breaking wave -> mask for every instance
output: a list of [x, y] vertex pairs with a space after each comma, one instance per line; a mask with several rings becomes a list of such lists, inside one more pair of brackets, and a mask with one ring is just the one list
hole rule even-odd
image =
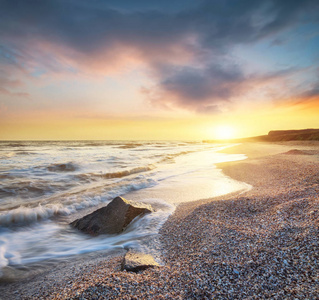
[[66, 215], [72, 212], [67, 208], [62, 206], [62, 204], [55, 204], [53, 205], [47, 205], [45, 206], [39, 205], [36, 207], [30, 208], [32, 207], [25, 207], [21, 206], [18, 208], [9, 211], [0, 215], [0, 226], [7, 226], [13, 224], [23, 224], [23, 225], [47, 219], [56, 215]]
[[117, 147], [117, 148], [122, 149], [129, 149], [139, 147], [144, 145], [140, 143], [128, 143], [130, 144], [125, 144]]
[[9, 152], [5, 153], [0, 153], [0, 159], [4, 159], [11, 158], [15, 156], [16, 156], [16, 152]]
[[197, 151], [183, 151], [178, 153], [173, 154], [169, 154], [167, 155], [158, 162], [161, 163], [173, 163], [176, 161], [173, 159], [179, 156], [184, 155], [195, 152]]
[[49, 195], [54, 193], [58, 190], [62, 191], [72, 187], [75, 184], [71, 182], [65, 182], [62, 180], [59, 182], [53, 182], [49, 180], [39, 179], [15, 179], [15, 182], [11, 182], [13, 181], [11, 176], [2, 176], [3, 180], [8, 179], [5, 184], [0, 185], [0, 197], [8, 197], [12, 196], [25, 199], [25, 200], [42, 196]]
[[60, 203], [53, 203], [42, 204], [40, 203], [35, 206], [26, 206], [22, 205], [9, 211], [5, 211], [0, 214], [0, 226], [5, 226], [16, 225], [23, 226], [32, 223], [45, 220], [57, 216], [67, 216], [83, 209], [99, 205], [99, 204], [107, 202], [119, 195], [153, 186], [157, 184], [154, 180], [150, 179], [140, 178], [136, 177], [133, 182], [131, 181], [125, 181], [118, 183], [115, 185], [111, 185], [107, 188], [104, 188], [104, 193], [99, 189], [95, 191], [94, 189], [86, 191], [86, 188], [83, 189], [88, 193], [86, 194], [81, 190], [77, 193], [74, 194], [70, 193], [63, 194], [52, 198], [54, 202], [59, 198]]
[[[195, 200], [199, 197], [206, 198], [216, 194], [215, 184], [219, 193], [227, 193], [231, 184], [216, 171], [213, 165], [216, 162], [240, 159], [235, 157], [218, 157], [216, 145], [183, 142], [103, 141], [48, 141], [46, 142], [0, 142], [0, 280], [1, 278], [1, 266], [11, 272], [11, 266], [17, 265], [20, 267], [26, 264], [59, 257], [117, 247], [122, 248], [134, 244], [156, 232], [172, 210], [164, 201], [172, 203]], [[91, 238], [73, 231], [67, 225], [71, 220], [106, 204], [119, 195], [138, 201], [154, 200], [153, 207], [157, 205], [157, 210], [153, 213], [133, 222], [126, 232], [110, 237]], [[237, 189], [243, 187], [238, 185]]]
[[83, 174], [75, 175], [78, 179], [86, 180], [90, 180], [100, 178], [109, 179], [118, 178], [122, 178], [131, 175], [144, 172], [150, 171], [154, 169], [155, 167], [155, 165], [150, 165], [142, 167], [137, 167], [129, 170], [125, 170], [116, 172], [104, 173], [100, 174], [92, 173]]

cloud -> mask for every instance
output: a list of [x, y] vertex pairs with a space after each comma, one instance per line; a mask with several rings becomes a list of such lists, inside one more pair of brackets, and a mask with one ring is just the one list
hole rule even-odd
[[245, 81], [245, 77], [239, 68], [235, 66], [226, 67], [217, 64], [213, 64], [204, 68], [184, 67], [168, 67], [163, 69], [160, 77], [164, 79], [158, 83], [157, 89], [164, 94], [161, 97], [161, 101], [165, 101], [168, 106], [172, 105], [201, 110], [218, 111], [218, 103], [222, 103], [227, 102], [232, 95], [237, 92], [241, 83]]
[[300, 91], [294, 95], [294, 97], [289, 98], [289, 103], [293, 105], [296, 105], [300, 107], [307, 108], [311, 108], [312, 110], [317, 109], [318, 111], [319, 105], [319, 82], [312, 84], [306, 88], [302, 91]]
[[291, 83], [293, 77], [304, 71], [299, 68], [289, 68], [277, 71], [262, 73], [255, 73], [245, 74], [241, 67], [232, 63], [228, 64], [212, 64], [202, 68], [182, 67], [178, 68], [162, 67], [161, 72], [166, 74], [160, 74], [158, 78], [166, 78], [151, 88], [145, 88], [141, 91], [147, 95], [151, 102], [156, 105], [160, 105], [169, 108], [177, 107], [202, 113], [216, 113], [228, 111], [241, 102], [244, 103], [248, 101], [257, 103], [262, 101], [266, 98], [278, 100], [282, 97], [286, 100], [292, 91], [288, 88]]
[[[219, 109], [220, 104], [228, 101], [246, 85], [245, 67], [231, 61], [230, 52], [237, 45], [248, 45], [270, 37], [275, 38], [278, 33], [302, 23], [318, 21], [319, 2], [315, 0], [277, 0], [257, 1], [253, 0], [197, 1], [181, 1], [169, 2], [152, 0], [146, 1], [138, 0], [134, 6], [131, 0], [122, 1], [42, 0], [0, 0], [0, 39], [3, 45], [0, 49], [0, 67], [13, 78], [18, 72], [24, 72], [25, 76], [41, 77], [40, 74], [66, 72], [98, 72], [104, 74], [125, 69], [132, 65], [146, 67], [158, 90], [175, 105], [184, 108], [215, 111]], [[0, 85], [3, 91], [9, 91], [10, 82], [2, 81]], [[155, 97], [159, 104], [168, 104], [162, 97]]]
[[[198, 6], [173, 12], [160, 8], [133, 10], [123, 10], [113, 5], [108, 5], [108, 1], [93, 1], [89, 3], [85, 1], [39, 0], [15, 0], [1, 0], [1, 38], [31, 40], [40, 39], [64, 45], [82, 53], [93, 54], [99, 51], [110, 51], [122, 44], [126, 46], [130, 45], [144, 52], [149, 51], [153, 54], [177, 44], [191, 35], [196, 37], [201, 48], [205, 47], [217, 49], [221, 49], [232, 44], [250, 42], [278, 32], [299, 21], [307, 14], [308, 20], [317, 15], [313, 12], [319, 7], [317, 0], [297, 1], [261, 1], [243, 0], [239, 2], [235, 0], [221, 1], [198, 1]], [[124, 3], [128, 3], [131, 1], [120, 1]]]
[[18, 80], [14, 80], [1, 76], [1, 71], [0, 74], [0, 95], [14, 96], [28, 98], [30, 95], [28, 93], [24, 92], [14, 92], [10, 90], [12, 89], [16, 89], [22, 86], [22, 82]]

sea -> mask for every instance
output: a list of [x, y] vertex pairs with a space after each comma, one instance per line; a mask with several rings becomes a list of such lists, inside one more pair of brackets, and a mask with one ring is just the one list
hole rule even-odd
[[[237, 191], [245, 191], [251, 187], [247, 184], [233, 180], [222, 173], [217, 164], [222, 162], [243, 160], [247, 157], [243, 154], [223, 154], [221, 150], [235, 145], [197, 142], [164, 141], [20, 141], [1, 141], [0, 146], [0, 279], [11, 270], [27, 270], [29, 266], [64, 260], [70, 260], [78, 255], [110, 250], [114, 251], [131, 248], [151, 253], [156, 248], [150, 241], [155, 240], [160, 228], [179, 203], [215, 197]], [[93, 237], [80, 232], [68, 225], [72, 221], [106, 205], [118, 195], [127, 199], [150, 204], [155, 212], [134, 220], [123, 233], [115, 235], [104, 235]]]

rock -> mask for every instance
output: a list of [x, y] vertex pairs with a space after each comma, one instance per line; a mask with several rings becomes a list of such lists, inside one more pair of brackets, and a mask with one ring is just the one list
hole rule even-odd
[[150, 205], [132, 202], [121, 197], [116, 197], [106, 206], [99, 209], [90, 214], [85, 216], [70, 223], [70, 225], [84, 232], [92, 235], [107, 234], [114, 234], [121, 233], [129, 224], [135, 217], [148, 213], [152, 213], [152, 209]]
[[131, 250], [129, 250], [126, 254], [123, 260], [122, 265], [122, 271], [125, 270], [129, 271], [136, 272], [152, 267], [159, 266], [159, 265], [154, 259], [151, 255], [138, 252], [135, 252]]
[[289, 155], [305, 155], [309, 154], [305, 152], [307, 151], [304, 151], [296, 149], [291, 149], [293, 150], [289, 150], [289, 151], [284, 153], [284, 154]]

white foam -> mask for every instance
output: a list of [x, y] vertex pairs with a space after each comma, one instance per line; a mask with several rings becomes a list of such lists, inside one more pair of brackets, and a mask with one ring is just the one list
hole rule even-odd
[[164, 200], [169, 203], [175, 204], [203, 199], [211, 198], [237, 191], [242, 191], [252, 188], [248, 184], [236, 181], [224, 175], [221, 170], [217, 169], [215, 163], [247, 159], [245, 155], [229, 155], [220, 153], [216, 153], [215, 149], [199, 152], [194, 152], [188, 153], [183, 156], [177, 156], [175, 159], [175, 164], [167, 164], [157, 169], [156, 173], [153, 177], [159, 184], [141, 190], [137, 193], [128, 193], [125, 197], [134, 199], [155, 197]]
[[[244, 155], [228, 155], [215, 152], [225, 146], [214, 147], [213, 145], [196, 143], [190, 144], [181, 144], [170, 142], [143, 144], [137, 148], [128, 147], [118, 148], [121, 143], [99, 143], [99, 147], [90, 146], [86, 143], [72, 142], [71, 146], [63, 142], [51, 144], [24, 144], [25, 151], [33, 151], [35, 155], [13, 155], [6, 160], [0, 160], [0, 165], [13, 186], [16, 192], [2, 200], [2, 211], [0, 215], [0, 266], [25, 264], [99, 250], [120, 248], [135, 247], [145, 250], [145, 238], [154, 236], [173, 210], [176, 203], [207, 198], [247, 188], [248, 186], [224, 176], [214, 165], [218, 162], [246, 159]], [[106, 203], [119, 195], [137, 201], [148, 201], [156, 208], [156, 212], [136, 220], [121, 235], [103, 236], [93, 238], [71, 229], [67, 226], [53, 222], [53, 216], [72, 214], [80, 210]], [[48, 189], [44, 184], [44, 195], [26, 190], [22, 197], [18, 192], [23, 188], [22, 183], [28, 180], [34, 182], [35, 188], [40, 181], [48, 184], [51, 194], [47, 193]], [[72, 172], [51, 172], [42, 166], [56, 166]], [[21, 205], [17, 208], [9, 209], [10, 205]], [[72, 165], [64, 165], [72, 158]]]
[[112, 186], [111, 190], [104, 191], [104, 194], [100, 195], [88, 195], [80, 193], [73, 196], [68, 196], [60, 203], [40, 205], [40, 204], [34, 207], [20, 205], [20, 207], [3, 212], [0, 215], [0, 226], [6, 226], [14, 224], [23, 225], [45, 220], [57, 216], [62, 216], [69, 215], [76, 212], [76, 211], [91, 207], [96, 206], [104, 202], [108, 202], [117, 196], [133, 191], [156, 185], [155, 181], [151, 179], [146, 179], [140, 175], [137, 179], [132, 182], [119, 181], [117, 185]]
[[102, 235], [97, 237], [93, 237], [79, 232], [66, 225], [57, 224], [49, 220], [27, 227], [21, 227], [17, 229], [7, 229], [2, 235], [0, 241], [0, 268], [9, 265], [24, 265], [50, 259], [56, 259], [79, 254], [109, 249], [121, 249], [131, 247], [137, 248], [142, 246], [144, 238], [156, 235], [159, 229], [168, 217], [174, 210], [174, 206], [164, 203], [158, 199], [147, 199], [144, 201], [150, 203], [155, 207], [155, 212], [136, 219], [131, 223], [123, 233], [116, 235]]
[[10, 152], [6, 153], [0, 153], [0, 159], [5, 159], [10, 158], [15, 156], [17, 154], [14, 152]]
[[2, 274], [1, 269], [9, 264], [9, 260], [5, 257], [6, 253], [6, 240], [2, 237], [0, 240], [0, 277]]
[[68, 209], [63, 207], [62, 204], [56, 204], [54, 205], [50, 204], [45, 206], [39, 205], [33, 208], [21, 206], [17, 208], [1, 214], [0, 217], [0, 225], [7, 225], [15, 223], [20, 224], [27, 224], [35, 222], [41, 220], [47, 219], [55, 215], [64, 215], [69, 213]]

